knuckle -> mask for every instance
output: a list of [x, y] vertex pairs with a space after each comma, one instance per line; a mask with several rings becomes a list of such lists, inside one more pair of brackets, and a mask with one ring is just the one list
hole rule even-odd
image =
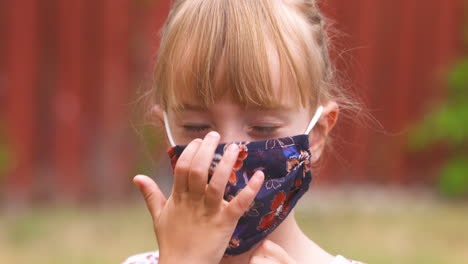
[[179, 160], [176, 165], [174, 172], [178, 174], [184, 174], [188, 173], [190, 168], [188, 164], [189, 163], [187, 163], [183, 161]]
[[146, 202], [148, 202], [152, 200], [155, 196], [154, 192], [150, 191], [145, 191], [147, 192], [143, 192], [143, 196]]
[[262, 248], [266, 250], [267, 251], [274, 251], [275, 247], [276, 244], [270, 240], [265, 240], [262, 244]]
[[184, 194], [173, 193], [172, 196], [173, 202], [176, 204], [180, 204], [184, 198], [183, 194], [184, 196]]
[[237, 208], [241, 214], [242, 213], [243, 213], [249, 208], [251, 203], [247, 199], [243, 198], [239, 199], [238, 198], [237, 204]]
[[203, 201], [205, 197], [203, 193], [199, 191], [195, 191], [190, 194], [189, 195], [190, 198], [189, 199], [192, 207], [199, 207]]
[[256, 264], [267, 263], [263, 260], [265, 259], [259, 255], [255, 255], [251, 257], [249, 261], [249, 264]]
[[220, 201], [216, 199], [216, 198], [211, 195], [208, 195], [204, 197], [205, 201], [204, 207], [205, 205], [205, 210], [210, 213], [219, 209]]
[[227, 160], [229, 161], [237, 159], [238, 154], [235, 152], [230, 151], [226, 151], [225, 153], [224, 151], [223, 160]]
[[247, 185], [242, 191], [245, 198], [243, 199], [248, 200], [254, 197], [255, 193], [255, 190], [249, 185]]
[[237, 155], [233, 155], [233, 153], [230, 153], [230, 154], [226, 156], [228, 157], [223, 157], [223, 159], [224, 160], [220, 161], [227, 165], [231, 166], [235, 166], [234, 165], [237, 160]]
[[203, 167], [199, 166], [195, 166], [190, 169], [190, 175], [201, 176], [202, 176], [206, 173], [207, 173], [205, 169]]
[[221, 187], [219, 183], [213, 181], [208, 185], [207, 189], [207, 193], [206, 195], [214, 196], [212, 197], [217, 197], [222, 194]]
[[260, 253], [265, 252], [266, 247], [265, 246], [265, 241], [263, 241], [263, 243], [262, 241], [256, 250], [256, 252], [260, 254]]
[[215, 177], [224, 177], [232, 170], [231, 167], [227, 166], [227, 164], [225, 162], [221, 161], [216, 167], [214, 173]]
[[283, 251], [283, 249], [278, 247], [274, 242], [270, 240], [266, 240], [262, 245], [265, 250], [265, 251], [270, 252], [279, 253]]
[[258, 263], [259, 256], [258, 256], [256, 252], [255, 255], [251, 256], [250, 261], [249, 259], [249, 264]]

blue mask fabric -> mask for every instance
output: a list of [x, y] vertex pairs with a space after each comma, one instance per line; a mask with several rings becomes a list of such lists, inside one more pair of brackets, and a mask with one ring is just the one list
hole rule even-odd
[[[240, 152], [232, 171], [225, 189], [224, 200], [230, 201], [247, 185], [250, 179], [257, 170], [262, 170], [265, 176], [263, 184], [250, 207], [239, 219], [224, 255], [239, 255], [249, 250], [255, 245], [263, 240], [281, 224], [283, 220], [287, 217], [298, 201], [309, 188], [312, 179], [309, 138], [308, 134], [322, 113], [323, 107], [319, 107], [305, 134], [268, 140], [247, 142], [234, 142], [239, 146]], [[172, 168], [175, 168], [176, 163], [186, 146], [174, 144], [168, 127], [167, 116], [164, 115], [169, 138], [173, 146], [167, 151], [171, 161]], [[214, 172], [229, 144], [224, 143], [218, 145], [208, 174], [208, 183]]]

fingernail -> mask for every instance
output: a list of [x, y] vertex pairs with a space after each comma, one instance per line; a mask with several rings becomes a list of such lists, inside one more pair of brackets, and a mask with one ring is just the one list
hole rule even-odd
[[216, 131], [212, 131], [208, 133], [207, 136], [214, 137], [212, 138], [216, 138], [220, 137], [219, 133], [216, 132]]
[[228, 147], [229, 152], [230, 151], [236, 152], [240, 149], [239, 148], [237, 144], [234, 143], [232, 144]]
[[261, 183], [263, 181], [264, 175], [263, 171], [259, 171], [261, 172], [257, 172], [255, 173], [255, 177], [254, 177], [256, 182], [259, 183]]
[[144, 176], [140, 174], [138, 174], [134, 176], [134, 180], [136, 178], [141, 178]]

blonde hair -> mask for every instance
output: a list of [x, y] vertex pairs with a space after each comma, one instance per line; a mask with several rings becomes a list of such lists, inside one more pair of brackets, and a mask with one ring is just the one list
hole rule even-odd
[[[203, 106], [209, 105], [225, 94], [232, 96], [233, 100], [244, 105], [268, 106], [273, 107], [281, 103], [280, 99], [292, 94], [298, 104], [306, 106], [346, 97], [340, 91], [334, 81], [334, 69], [330, 61], [328, 49], [329, 41], [324, 19], [314, 0], [176, 0], [163, 27], [160, 46], [156, 64], [154, 88], [150, 92], [150, 104], [160, 104], [163, 109], [182, 107], [181, 97], [185, 97]], [[280, 69], [280, 85], [279, 94], [273, 93], [270, 69], [270, 56], [272, 50], [276, 52]]]

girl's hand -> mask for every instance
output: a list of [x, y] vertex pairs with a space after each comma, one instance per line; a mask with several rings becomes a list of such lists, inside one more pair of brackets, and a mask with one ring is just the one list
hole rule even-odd
[[167, 200], [154, 181], [147, 176], [137, 175], [133, 181], [139, 188], [144, 198], [153, 220], [153, 224], [159, 247], [160, 257], [159, 264], [184, 263], [219, 263], [227, 247], [238, 220], [250, 206], [262, 184], [264, 176], [261, 171], [255, 173], [245, 188], [229, 203], [223, 199], [226, 184], [239, 152], [239, 147], [233, 143], [225, 153], [212, 177], [209, 184], [207, 184], [208, 171], [212, 161], [220, 136], [215, 132], [209, 132], [204, 140], [198, 139], [191, 142], [182, 153], [177, 162], [174, 171], [174, 185], [171, 195]]
[[296, 264], [295, 260], [290, 257], [284, 249], [275, 243], [270, 240], [264, 240], [252, 254], [249, 261], [249, 264]]

